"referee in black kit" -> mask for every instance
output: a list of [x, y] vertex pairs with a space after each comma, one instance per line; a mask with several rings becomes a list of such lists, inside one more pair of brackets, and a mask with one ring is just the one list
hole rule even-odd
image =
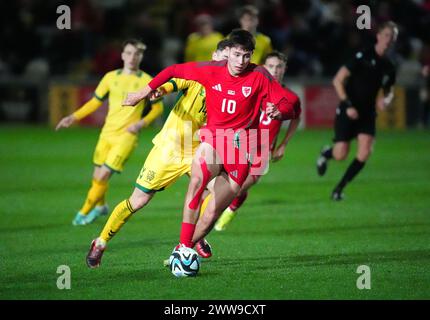
[[[341, 102], [336, 111], [334, 128], [335, 132], [334, 145], [323, 148], [317, 161], [317, 172], [321, 177], [326, 173], [328, 159], [343, 160], [348, 156], [351, 140], [357, 137], [358, 145], [356, 157], [349, 166], [339, 183], [335, 187], [331, 195], [332, 199], [338, 201], [343, 199], [343, 188], [362, 170], [371, 153], [375, 137], [376, 104], [378, 109], [383, 110], [391, 103], [393, 96], [392, 86], [395, 82], [395, 69], [393, 64], [385, 55], [390, 47], [396, 40], [398, 33], [398, 27], [394, 22], [390, 21], [382, 24], [379, 28], [376, 35], [376, 44], [372, 47], [358, 52], [343, 66], [339, 70], [333, 80], [333, 84]], [[383, 96], [377, 97], [379, 89], [383, 88]]]

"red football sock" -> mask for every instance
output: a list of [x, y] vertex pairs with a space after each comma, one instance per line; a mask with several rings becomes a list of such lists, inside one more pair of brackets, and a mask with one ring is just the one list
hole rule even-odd
[[183, 222], [181, 228], [180, 239], [180, 243], [184, 244], [186, 247], [193, 248], [194, 246], [192, 239], [195, 229], [196, 225], [194, 224]]
[[248, 195], [248, 192], [246, 192], [239, 196], [234, 199], [233, 200], [229, 206], [230, 209], [234, 211], [238, 210], [242, 205], [246, 199]]

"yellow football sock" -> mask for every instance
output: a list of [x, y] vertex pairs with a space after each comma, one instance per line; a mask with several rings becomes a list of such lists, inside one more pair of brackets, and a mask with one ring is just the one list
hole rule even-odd
[[110, 240], [121, 228], [124, 224], [131, 216], [135, 211], [132, 207], [128, 199], [118, 204], [115, 208], [111, 214], [100, 235], [99, 238], [106, 242]]
[[105, 200], [105, 196], [106, 192], [105, 193], [102, 198], [103, 199], [101, 199], [96, 203], [96, 207], [103, 206], [104, 206], [106, 202]]
[[237, 213], [237, 212], [232, 210], [228, 207], [227, 207], [222, 214], [218, 219], [214, 227], [216, 231], [221, 231], [225, 230], [228, 224], [233, 220]]
[[202, 203], [200, 210], [199, 216], [201, 217], [204, 213], [204, 211], [205, 211], [212, 196], [210, 193], [205, 197], [205, 198]]
[[93, 179], [92, 181], [92, 185], [89, 191], [88, 192], [87, 197], [82, 208], [80, 209], [80, 213], [83, 215], [87, 215], [95, 206], [100, 200], [104, 199], [104, 197], [108, 188], [108, 181], [97, 180]]

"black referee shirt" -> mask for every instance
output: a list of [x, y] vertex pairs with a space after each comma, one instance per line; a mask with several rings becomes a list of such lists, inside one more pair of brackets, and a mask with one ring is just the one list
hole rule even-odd
[[362, 117], [376, 116], [375, 103], [377, 94], [380, 88], [384, 88], [384, 90], [388, 90], [395, 82], [396, 73], [394, 65], [388, 58], [378, 56], [374, 47], [358, 51], [344, 66], [350, 71], [351, 75], [347, 80], [345, 89], [349, 99], [357, 110], [361, 118]]

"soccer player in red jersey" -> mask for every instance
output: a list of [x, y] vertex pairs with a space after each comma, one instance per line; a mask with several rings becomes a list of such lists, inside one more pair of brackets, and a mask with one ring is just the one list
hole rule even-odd
[[[270, 118], [262, 111], [259, 125], [262, 130], [266, 129], [269, 130], [269, 146], [271, 158], [275, 162], [283, 158], [287, 144], [296, 131], [299, 124], [301, 111], [300, 100], [296, 94], [284, 86], [286, 93], [293, 105], [295, 110], [284, 137], [278, 147], [276, 147], [277, 140], [283, 121]], [[236, 197], [219, 218], [214, 227], [216, 231], [223, 231], [235, 216], [238, 210], [243, 204], [247, 197], [249, 189], [258, 182], [261, 176], [256, 174], [249, 174], [240, 191]], [[265, 57], [264, 66], [279, 83], [282, 83], [287, 66], [287, 59], [285, 55], [279, 52], [275, 51], [270, 53]], [[268, 170], [269, 164], [267, 160], [263, 166], [265, 174]], [[210, 218], [205, 216], [205, 220]], [[202, 206], [202, 211], [205, 209]]]
[[137, 93], [129, 93], [122, 105], [134, 105], [146, 97], [158, 87], [173, 77], [199, 81], [206, 88], [207, 125], [201, 129], [201, 143], [193, 159], [191, 177], [185, 201], [180, 239], [180, 244], [191, 248], [195, 245], [192, 240], [198, 218], [198, 211], [202, 194], [210, 180], [218, 176], [214, 188], [213, 201], [208, 206], [207, 210], [212, 210], [218, 216], [231, 202], [239, 191], [249, 172], [248, 154], [252, 157], [254, 153], [252, 146], [259, 136], [253, 130], [258, 130], [260, 111], [262, 107], [269, 117], [281, 119], [290, 117], [294, 112], [294, 107], [282, 86], [263, 67], [249, 63], [256, 43], [253, 36], [245, 30], [234, 30], [229, 37], [231, 44], [227, 60], [219, 62], [194, 62], [173, 65], [165, 69], [154, 78], [147, 86]]

